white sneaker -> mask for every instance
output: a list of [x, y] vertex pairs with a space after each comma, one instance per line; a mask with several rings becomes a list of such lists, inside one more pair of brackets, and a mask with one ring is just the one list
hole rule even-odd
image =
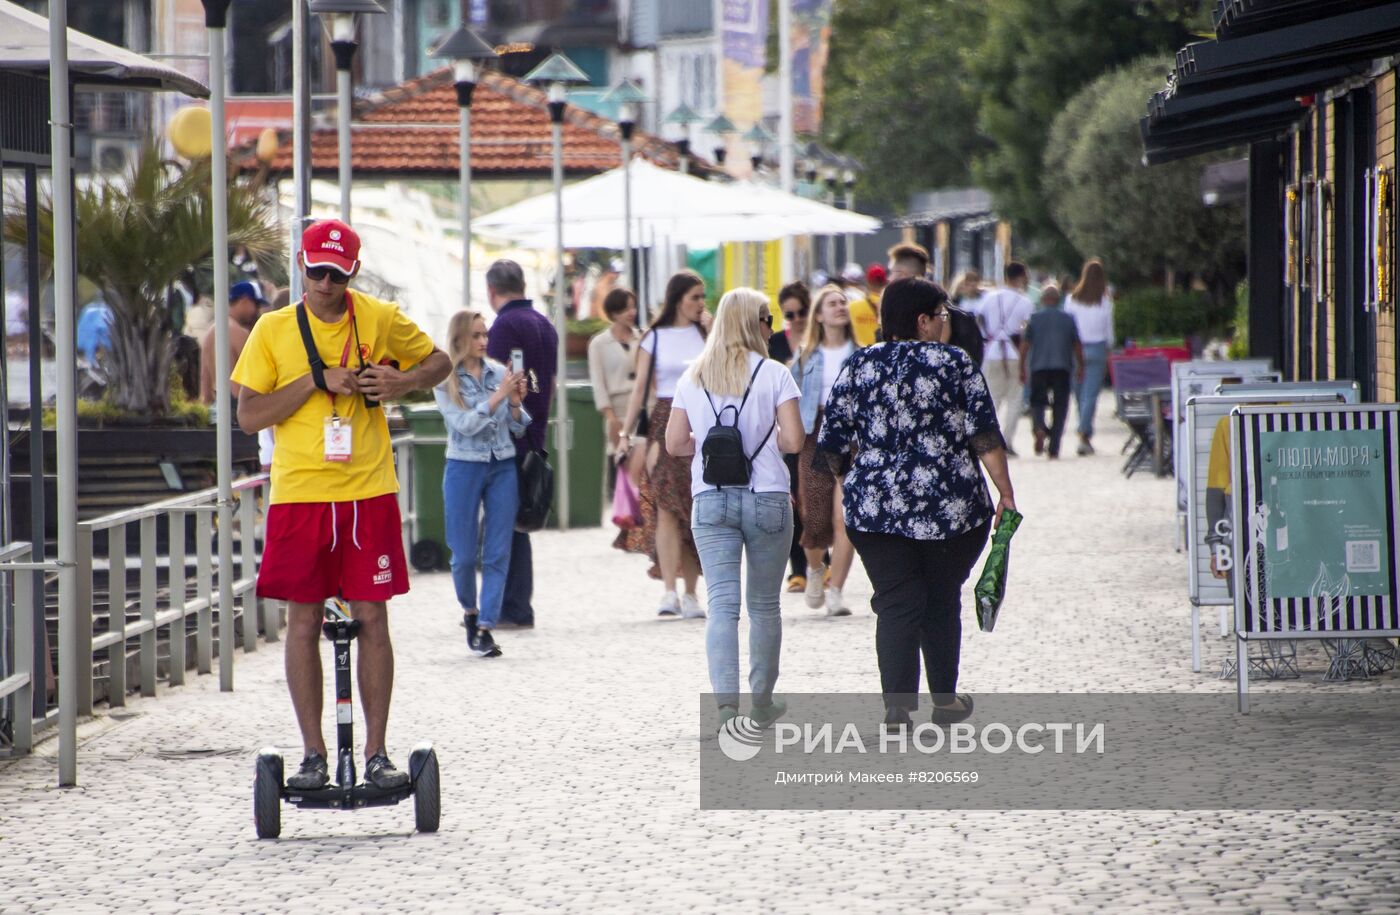
[[681, 608], [679, 599], [675, 591], [669, 591], [664, 594], [657, 611], [659, 616], [664, 617], [674, 617], [679, 615]]
[[851, 611], [845, 603], [840, 589], [833, 587], [827, 587], [825, 595], [826, 616], [834, 617], [851, 615]]
[[820, 566], [808, 569], [807, 585], [805, 591], [805, 599], [807, 606], [814, 609], [822, 607], [824, 599], [823, 591], [825, 566]]
[[705, 611], [701, 606], [696, 595], [687, 593], [681, 597], [680, 604], [682, 619], [703, 619], [707, 617]]

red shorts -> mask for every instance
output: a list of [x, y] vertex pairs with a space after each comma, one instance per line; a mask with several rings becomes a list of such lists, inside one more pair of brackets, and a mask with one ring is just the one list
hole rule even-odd
[[407, 567], [403, 549], [401, 520], [395, 493], [350, 502], [273, 504], [267, 514], [265, 546], [257, 578], [257, 596], [301, 603], [318, 603], [335, 596], [351, 601], [384, 602], [409, 590]]

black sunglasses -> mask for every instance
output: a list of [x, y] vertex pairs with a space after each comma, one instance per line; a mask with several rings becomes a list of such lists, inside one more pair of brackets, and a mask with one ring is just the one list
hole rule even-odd
[[759, 315], [759, 321], [763, 324], [771, 328], [773, 321], [773, 314], [766, 312]]
[[329, 276], [332, 282], [338, 284], [347, 284], [350, 280], [350, 276], [339, 270], [328, 266], [305, 267], [305, 277], [314, 282], [318, 282]]
[[791, 321], [799, 318], [803, 318], [807, 317], [809, 313], [807, 309], [803, 309], [795, 312], [790, 312], [784, 311], [783, 315], [786, 320]]

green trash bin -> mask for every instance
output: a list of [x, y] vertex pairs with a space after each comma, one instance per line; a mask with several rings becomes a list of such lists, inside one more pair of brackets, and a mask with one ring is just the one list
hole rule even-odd
[[445, 424], [437, 405], [429, 403], [409, 406], [404, 409], [405, 418], [414, 436], [412, 459], [412, 479], [415, 520], [410, 531], [410, 564], [419, 571], [443, 570], [449, 568], [449, 554], [446, 543], [444, 505], [442, 491], [447, 435]]
[[604, 446], [606, 434], [604, 420], [594, 405], [592, 385], [587, 382], [570, 382], [567, 387], [570, 420], [573, 427], [572, 447], [570, 451], [569, 527], [596, 527], [602, 524], [603, 501]]

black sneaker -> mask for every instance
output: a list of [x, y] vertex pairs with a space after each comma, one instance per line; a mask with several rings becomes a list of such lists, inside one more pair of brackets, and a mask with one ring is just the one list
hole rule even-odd
[[470, 650], [475, 650], [479, 635], [479, 631], [477, 623], [478, 615], [471, 613], [463, 613], [463, 625], [466, 631], [467, 644]]
[[479, 629], [476, 644], [472, 646], [473, 653], [482, 658], [492, 658], [502, 656], [501, 648], [495, 643], [491, 629]]
[[326, 758], [318, 752], [312, 751], [305, 756], [297, 773], [286, 779], [286, 786], [290, 789], [306, 791], [324, 788], [329, 782], [328, 766]]
[[381, 750], [367, 761], [365, 772], [365, 782], [381, 790], [390, 790], [406, 786], [410, 782], [408, 773], [398, 770]]

